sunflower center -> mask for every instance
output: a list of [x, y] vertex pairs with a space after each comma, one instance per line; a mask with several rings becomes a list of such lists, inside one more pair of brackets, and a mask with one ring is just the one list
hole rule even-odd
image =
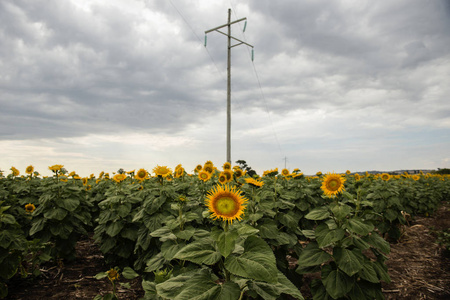
[[336, 191], [340, 188], [341, 182], [337, 179], [332, 179], [327, 182], [327, 188], [331, 191]]
[[221, 197], [215, 204], [215, 208], [218, 214], [230, 216], [235, 215], [239, 208], [235, 200], [229, 197]]

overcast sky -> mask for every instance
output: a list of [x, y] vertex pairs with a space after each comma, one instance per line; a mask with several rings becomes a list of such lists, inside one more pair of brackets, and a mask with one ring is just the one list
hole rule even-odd
[[244, 160], [258, 172], [276, 168], [301, 169], [304, 173], [410, 169], [450, 168], [450, 0], [404, 0], [382, 1], [360, 0], [282, 0], [214, 1], [204, 0], [1, 0], [0, 5], [0, 169], [9, 174], [11, 165], [23, 172], [30, 163], [43, 175], [49, 175], [48, 166], [59, 163], [83, 176], [93, 173], [144, 168], [150, 171], [158, 164], [173, 168], [180, 163], [191, 173], [196, 164], [211, 160], [220, 167], [226, 160], [226, 85], [227, 38], [218, 32], [208, 33], [206, 49], [204, 44], [205, 31], [227, 23], [228, 9], [232, 9], [232, 21], [247, 17], [246, 31], [243, 22], [232, 25], [232, 35], [254, 46], [254, 61], [249, 47], [241, 45], [232, 48], [232, 104], [231, 161]]

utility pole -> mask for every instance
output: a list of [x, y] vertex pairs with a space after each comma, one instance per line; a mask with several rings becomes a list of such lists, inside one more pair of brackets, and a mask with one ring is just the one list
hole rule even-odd
[[[211, 32], [216, 31], [228, 37], [227, 50], [228, 48], [227, 57], [227, 156], [226, 161], [231, 163], [231, 48], [239, 45], [244, 44], [252, 48], [253, 46], [243, 41], [231, 36], [231, 25], [246, 20], [246, 18], [242, 18], [235, 21], [231, 22], [231, 9], [228, 9], [228, 22], [225, 24], [206, 31], [205, 32], [205, 48], [206, 46], [206, 34]], [[224, 27], [227, 27], [227, 34], [219, 30]], [[231, 39], [238, 41], [238, 44], [231, 45]], [[244, 30], [245, 32], [245, 25]]]

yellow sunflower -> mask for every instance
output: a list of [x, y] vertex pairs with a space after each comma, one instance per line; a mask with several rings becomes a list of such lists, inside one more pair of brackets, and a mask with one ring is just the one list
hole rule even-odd
[[350, 169], [349, 171], [348, 169], [346, 172], [347, 175], [350, 175], [351, 173]]
[[117, 280], [118, 280], [119, 276], [120, 276], [118, 271], [115, 269], [111, 268], [110, 270], [106, 272], [108, 276], [108, 279], [112, 282], [113, 282]]
[[16, 168], [12, 166], [10, 170], [12, 171], [12, 175], [14, 176], [18, 176], [20, 173], [20, 171]]
[[412, 178], [414, 181], [418, 181], [420, 179], [420, 175], [413, 175]]
[[87, 185], [88, 181], [88, 179], [89, 178], [85, 177], [81, 179], [83, 184], [83, 185]]
[[244, 173], [240, 168], [236, 168], [235, 170], [234, 168], [234, 175], [237, 177], [235, 178], [239, 178], [243, 176], [244, 174]]
[[223, 165], [223, 169], [226, 170], [231, 170], [231, 164], [229, 162], [225, 162]]
[[289, 170], [285, 168], [281, 171], [281, 174], [286, 177], [287, 176], [290, 174]]
[[390, 180], [391, 176], [390, 174], [386, 173], [382, 173], [380, 176], [382, 180], [386, 181]]
[[252, 186], [257, 187], [262, 187], [264, 184], [264, 182], [256, 180], [257, 179], [249, 178], [245, 178], [246, 183], [247, 183]]
[[72, 177], [76, 175], [76, 173], [77, 172], [73, 171], [71, 172], [66, 176], [71, 177]]
[[356, 181], [359, 181], [361, 178], [359, 174], [357, 173], [353, 175], [355, 176], [354, 177]]
[[32, 213], [36, 208], [34, 204], [29, 203], [25, 205], [25, 209], [27, 213]]
[[198, 178], [203, 181], [205, 182], [209, 180], [211, 177], [211, 173], [208, 172], [204, 170], [201, 170], [198, 175]]
[[198, 164], [200, 165], [198, 165], [195, 167], [194, 172], [196, 172], [196, 173], [201, 171], [203, 169], [202, 165]]
[[278, 174], [278, 168], [274, 168], [276, 169], [268, 170], [267, 170], [263, 172], [263, 176], [274, 176]]
[[321, 176], [322, 174], [321, 170], [320, 172], [319, 170], [316, 174], [316, 176]]
[[210, 217], [214, 219], [221, 219], [231, 224], [235, 220], [241, 220], [244, 212], [245, 207], [245, 203], [247, 199], [241, 195], [241, 191], [237, 190], [233, 187], [231, 188], [227, 185], [218, 185], [208, 192], [206, 199], [206, 204], [211, 213], [212, 213]]
[[180, 165], [179, 164], [175, 170], [175, 175], [174, 173], [175, 178], [179, 178], [183, 176], [185, 170], [184, 169], [184, 168]]
[[113, 180], [117, 182], [118, 183], [119, 183], [126, 179], [128, 177], [124, 174], [116, 174], [115, 176], [114, 174]]
[[228, 182], [227, 177], [227, 175], [222, 172], [222, 174], [221, 172], [218, 178], [219, 183], [224, 184]]
[[104, 171], [101, 171], [99, 174], [99, 178], [102, 178], [104, 175]]
[[65, 176], [61, 176], [60, 179], [60, 181], [64, 182], [68, 182], [68, 178]]
[[142, 181], [146, 179], [145, 178], [148, 176], [148, 172], [144, 169], [142, 168], [140, 169], [136, 172], [135, 179]]
[[222, 172], [222, 173], [226, 175], [227, 179], [228, 183], [229, 182], [233, 179], [233, 172], [229, 169], [227, 169]]
[[64, 166], [62, 165], [56, 164], [52, 166], [49, 166], [49, 170], [54, 171], [52, 172], [56, 172], [61, 171], [61, 170]]
[[168, 176], [168, 175], [172, 173], [172, 170], [166, 166], [161, 166], [157, 165], [153, 170], [153, 171], [156, 175], [156, 176], [160, 177], [164, 177], [164, 178]]
[[321, 188], [326, 196], [331, 197], [333, 197], [344, 190], [344, 183], [346, 179], [342, 176], [338, 174], [333, 173], [329, 173], [323, 177], [322, 184]]
[[25, 172], [28, 174], [32, 174], [34, 170], [34, 167], [31, 165], [30, 165], [26, 168]]

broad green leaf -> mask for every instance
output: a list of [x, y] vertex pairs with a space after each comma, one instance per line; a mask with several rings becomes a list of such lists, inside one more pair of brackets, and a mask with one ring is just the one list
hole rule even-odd
[[185, 230], [177, 230], [173, 232], [176, 237], [180, 239], [187, 240], [188, 240], [193, 236], [195, 232], [195, 228], [193, 226], [189, 226], [185, 228], [183, 229]]
[[332, 208], [332, 212], [334, 215], [338, 220], [342, 220], [346, 218], [350, 213], [352, 210], [353, 209], [349, 206], [345, 204], [337, 204]]
[[235, 248], [235, 243], [238, 236], [238, 233], [235, 231], [229, 231], [225, 232], [225, 231], [220, 234], [218, 238], [217, 245], [219, 251], [225, 258], [229, 256], [233, 251]]
[[175, 254], [182, 249], [185, 245], [184, 243], [176, 243], [178, 242], [171, 240], [167, 240], [169, 241], [165, 241], [161, 246], [161, 252], [165, 259], [168, 261], [172, 260]]
[[331, 255], [324, 251], [325, 250], [320, 249], [316, 243], [310, 243], [305, 250], [303, 250], [299, 256], [298, 261], [298, 266], [302, 268], [305, 267], [309, 267], [319, 265], [324, 263], [330, 260], [331, 256]]
[[108, 277], [106, 276], [108, 276], [107, 272], [101, 272], [97, 274], [93, 277], [98, 280]]
[[69, 198], [65, 199], [60, 199], [57, 203], [58, 206], [63, 208], [67, 210], [68, 211], [72, 212], [80, 205], [80, 201], [77, 199], [72, 198]]
[[330, 214], [327, 207], [318, 207], [320, 208], [316, 208], [310, 211], [304, 218], [311, 220], [323, 220], [329, 217], [330, 215]]
[[54, 219], [59, 221], [63, 220], [66, 216], [68, 212], [68, 211], [64, 209], [59, 207], [57, 209], [56, 207], [48, 210], [44, 213], [44, 217], [48, 219]]
[[322, 281], [328, 294], [335, 299], [342, 297], [348, 293], [352, 290], [354, 284], [354, 280], [343, 272], [339, 270], [332, 270]]
[[122, 272], [123, 277], [126, 279], [133, 279], [139, 276], [139, 274], [135, 272], [132, 268], [128, 267], [125, 267]]
[[383, 263], [376, 261], [378, 262], [373, 262], [372, 266], [377, 273], [379, 277], [380, 278], [387, 283], [390, 283], [391, 281], [390, 277], [388, 273], [386, 265], [382, 264]]
[[357, 273], [362, 269], [362, 265], [364, 260], [362, 253], [359, 249], [355, 249], [351, 250], [343, 248], [338, 247], [333, 249], [333, 255], [340, 270], [344, 271], [347, 275], [352, 276]]
[[149, 260], [146, 262], [147, 266], [145, 270], [145, 272], [152, 272], [161, 269], [164, 265], [165, 261], [166, 261], [162, 254], [163, 253], [158, 253], [158, 254], [154, 256]]
[[277, 270], [275, 257], [271, 249], [264, 240], [255, 236], [249, 236], [244, 243], [244, 252], [241, 256], [230, 255], [225, 260], [225, 268], [233, 274], [246, 278], [249, 278], [266, 282], [273, 283], [277, 282]]
[[368, 242], [368, 243], [382, 252], [386, 254], [388, 254], [390, 251], [390, 244], [381, 237], [378, 233], [374, 232], [372, 232], [371, 235], [367, 236], [366, 236], [364, 240]]
[[2, 222], [6, 224], [15, 224], [16, 222], [16, 221], [13, 215], [8, 214], [5, 214], [1, 215], [0, 223], [1, 222]]
[[345, 235], [345, 231], [341, 228], [330, 230], [326, 224], [320, 224], [320, 225], [316, 227], [315, 232], [316, 239], [318, 243], [319, 247], [323, 248], [329, 246], [334, 243], [343, 239]]
[[377, 283], [380, 282], [380, 281], [374, 267], [373, 266], [373, 262], [366, 258], [363, 264], [362, 263], [362, 268], [359, 273], [359, 275], [361, 278], [373, 283]]
[[277, 227], [276, 223], [272, 222], [268, 223], [265, 223], [257, 227], [259, 228], [260, 234], [262, 238], [271, 239], [276, 239], [277, 235], [278, 235], [279, 231]]
[[132, 208], [132, 207], [131, 203], [123, 203], [117, 207], [117, 212], [120, 217], [125, 218], [130, 212]]
[[383, 214], [386, 219], [392, 222], [393, 221], [397, 218], [398, 214], [395, 210], [389, 208], [383, 213], [385, 214]]
[[281, 293], [290, 295], [296, 299], [300, 299], [302, 300], [304, 299], [302, 295], [296, 286], [282, 273], [278, 270], [277, 275], [278, 282], [276, 285], [277, 288]]
[[204, 264], [211, 265], [217, 262], [222, 256], [212, 245], [204, 242], [206, 240], [200, 240], [202, 241], [197, 241], [190, 244], [186, 246], [179, 251], [174, 255], [174, 258], [182, 260], [187, 260], [193, 262], [197, 264]]
[[255, 234], [259, 232], [259, 230], [250, 225], [241, 223], [237, 223], [240, 225], [236, 226], [238, 231], [239, 236], [244, 236], [251, 235]]
[[121, 231], [125, 224], [121, 221], [119, 220], [115, 222], [111, 222], [110, 224], [106, 225], [106, 232], [109, 236], [113, 237], [115, 236]]
[[364, 222], [362, 219], [355, 217], [356, 218], [349, 219], [347, 225], [349, 230], [362, 236], [366, 236], [367, 235], [374, 230], [374, 226], [373, 224], [368, 222]]

